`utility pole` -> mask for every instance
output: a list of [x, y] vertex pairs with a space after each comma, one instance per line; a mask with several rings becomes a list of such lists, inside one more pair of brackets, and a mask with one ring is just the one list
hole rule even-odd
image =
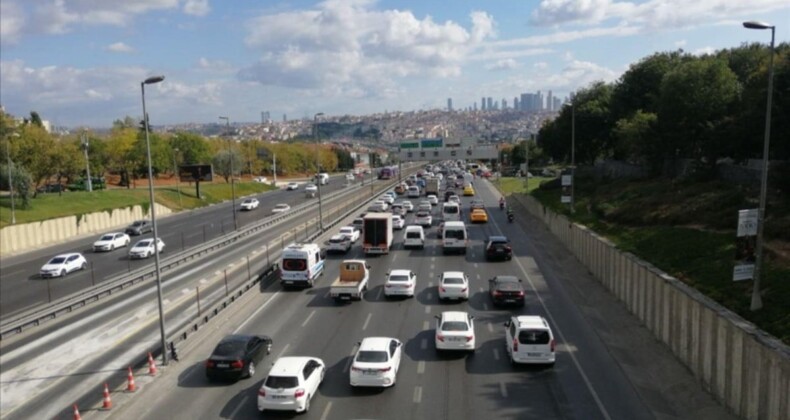
[[82, 139], [82, 146], [84, 151], [86, 162], [86, 189], [88, 192], [92, 192], [92, 180], [90, 172], [90, 167], [88, 151], [89, 147], [89, 142], [84, 130], [83, 130], [81, 135]]
[[226, 132], [228, 147], [228, 151], [230, 163], [231, 189], [232, 187], [232, 210], [233, 214], [234, 230], [238, 230], [238, 226], [237, 219], [235, 203], [235, 182], [234, 165], [233, 152], [231, 148], [230, 135], [229, 121], [229, 117], [225, 116], [217, 117], [222, 120], [224, 119], [226, 123]]

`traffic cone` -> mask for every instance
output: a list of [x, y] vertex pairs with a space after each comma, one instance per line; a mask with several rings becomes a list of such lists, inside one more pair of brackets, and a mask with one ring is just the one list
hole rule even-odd
[[73, 419], [76, 420], [81, 420], [81, 416], [79, 412], [78, 407], [76, 404], [73, 404]]
[[104, 386], [103, 397], [103, 404], [102, 408], [105, 410], [110, 410], [112, 407], [112, 403], [110, 393], [108, 387], [108, 386], [105, 382]]
[[134, 392], [136, 391], [136, 387], [131, 367], [129, 367], [128, 370], [128, 383], [127, 392]]
[[148, 355], [149, 373], [150, 376], [155, 376], [157, 373], [157, 369], [156, 364], [153, 358], [151, 353], [149, 351]]

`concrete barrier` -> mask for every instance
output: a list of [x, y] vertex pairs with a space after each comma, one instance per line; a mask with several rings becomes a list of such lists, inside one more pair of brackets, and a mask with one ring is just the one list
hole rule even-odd
[[[58, 243], [65, 240], [87, 235], [106, 232], [121, 229], [136, 220], [150, 218], [141, 205], [130, 207], [103, 212], [99, 212], [75, 216], [70, 216], [43, 221], [17, 225], [7, 226], [0, 230], [0, 256], [6, 256]], [[172, 214], [172, 210], [156, 203], [157, 218]]]
[[688, 367], [705, 389], [733, 413], [745, 419], [790, 420], [790, 347], [689, 286], [637, 257], [619, 250], [610, 242], [583, 226], [573, 223], [564, 216], [555, 213], [530, 196], [514, 195], [512, 200], [542, 222], [607, 289], [621, 300], [632, 313]]

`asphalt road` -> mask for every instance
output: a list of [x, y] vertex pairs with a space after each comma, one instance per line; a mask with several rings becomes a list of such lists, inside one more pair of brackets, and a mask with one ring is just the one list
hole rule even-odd
[[[101, 234], [16, 256], [4, 258], [0, 262], [0, 316], [12, 315], [26, 309], [79, 291], [139, 268], [154, 264], [154, 259], [132, 260], [128, 259], [128, 249], [119, 249], [112, 252], [96, 253], [92, 252], [92, 244]], [[165, 244], [165, 253], [176, 252], [195, 246], [234, 230], [232, 206], [231, 201], [187, 212], [177, 213], [157, 220], [159, 233]], [[277, 204], [284, 203], [295, 206], [316, 198], [306, 199], [303, 187], [295, 191], [277, 190], [255, 195], [261, 203], [258, 209], [251, 211], [236, 211], [239, 228], [271, 215], [271, 209]], [[38, 274], [40, 267], [53, 256], [65, 252], [81, 252], [89, 262], [88, 270], [74, 272], [63, 278], [41, 279]], [[322, 194], [328, 194], [344, 188], [345, 182], [342, 174], [331, 178], [330, 183], [322, 187]], [[142, 238], [151, 237], [151, 233], [132, 237], [132, 245]], [[236, 205], [240, 204], [242, 198], [237, 198]]]
[[[694, 381], [685, 369], [621, 308], [610, 295], [603, 294], [575, 260], [563, 257], [556, 242], [533, 226], [527, 232], [521, 224], [507, 224], [504, 213], [495, 208], [497, 197], [488, 183], [478, 181], [478, 195], [487, 201], [492, 222], [470, 227], [471, 247], [466, 256], [443, 256], [435, 227], [431, 229], [425, 250], [402, 250], [402, 231], [396, 234], [395, 249], [389, 255], [368, 259], [372, 269], [370, 289], [363, 301], [339, 306], [326, 296], [342, 259], [362, 256], [359, 244], [346, 256], [332, 257], [327, 266], [327, 275], [311, 290], [262, 293], [243, 303], [233, 314], [193, 342], [180, 363], [169, 368], [165, 376], [155, 379], [139, 395], [129, 396], [120, 408], [95, 416], [125, 419], [261, 418], [256, 408], [257, 392], [271, 365], [280, 355], [320, 356], [328, 366], [325, 381], [311, 403], [311, 412], [300, 418], [317, 419], [375, 418], [380, 419], [416, 419], [571, 418], [575, 419], [730, 418]], [[231, 384], [213, 384], [206, 381], [202, 362], [222, 336], [233, 332], [270, 335], [275, 343], [270, 359], [260, 364], [254, 377]], [[351, 390], [348, 381], [348, 369], [358, 341], [367, 336], [392, 336], [404, 341], [404, 356], [395, 387], [383, 390]], [[548, 318], [559, 344], [555, 367], [512, 367], [506, 358], [503, 324], [512, 314], [538, 314]], [[476, 317], [477, 349], [474, 354], [437, 355], [433, 342], [434, 316], [445, 310], [465, 310]], [[513, 274], [523, 279], [529, 295], [524, 309], [494, 309], [486, 293], [487, 279], [498, 274]], [[437, 278], [441, 272], [461, 269], [470, 277], [473, 293], [467, 303], [439, 303], [437, 297]], [[382, 288], [386, 271], [405, 267], [418, 273], [417, 295], [414, 299], [384, 300]], [[511, 238], [516, 258], [510, 262], [485, 263], [481, 249], [486, 236], [504, 232]], [[584, 295], [598, 297], [597, 305], [605, 306], [597, 314], [584, 303]], [[610, 343], [631, 343], [625, 354]], [[608, 328], [606, 324], [628, 326], [621, 331]], [[267, 413], [267, 417], [293, 417]]]

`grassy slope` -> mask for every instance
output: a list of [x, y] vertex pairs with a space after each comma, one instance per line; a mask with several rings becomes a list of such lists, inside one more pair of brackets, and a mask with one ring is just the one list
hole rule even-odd
[[[611, 239], [620, 248], [635, 254], [697, 289], [785, 342], [790, 343], [790, 269], [790, 263], [769, 253], [763, 272], [763, 310], [756, 312], [749, 311], [752, 282], [735, 282], [731, 281], [735, 248], [734, 243], [738, 209], [756, 207], [752, 191], [743, 191], [733, 186], [717, 182], [701, 183], [674, 183], [667, 181], [601, 183], [590, 180], [580, 180], [576, 194], [577, 204], [574, 219]], [[786, 200], [778, 196], [772, 203], [773, 218], [766, 227], [766, 236], [775, 240], [784, 239], [788, 216]], [[568, 207], [559, 202], [559, 190], [535, 189], [530, 185], [531, 193], [548, 207], [568, 215]], [[503, 179], [500, 186], [504, 192], [523, 192], [523, 179]]]

